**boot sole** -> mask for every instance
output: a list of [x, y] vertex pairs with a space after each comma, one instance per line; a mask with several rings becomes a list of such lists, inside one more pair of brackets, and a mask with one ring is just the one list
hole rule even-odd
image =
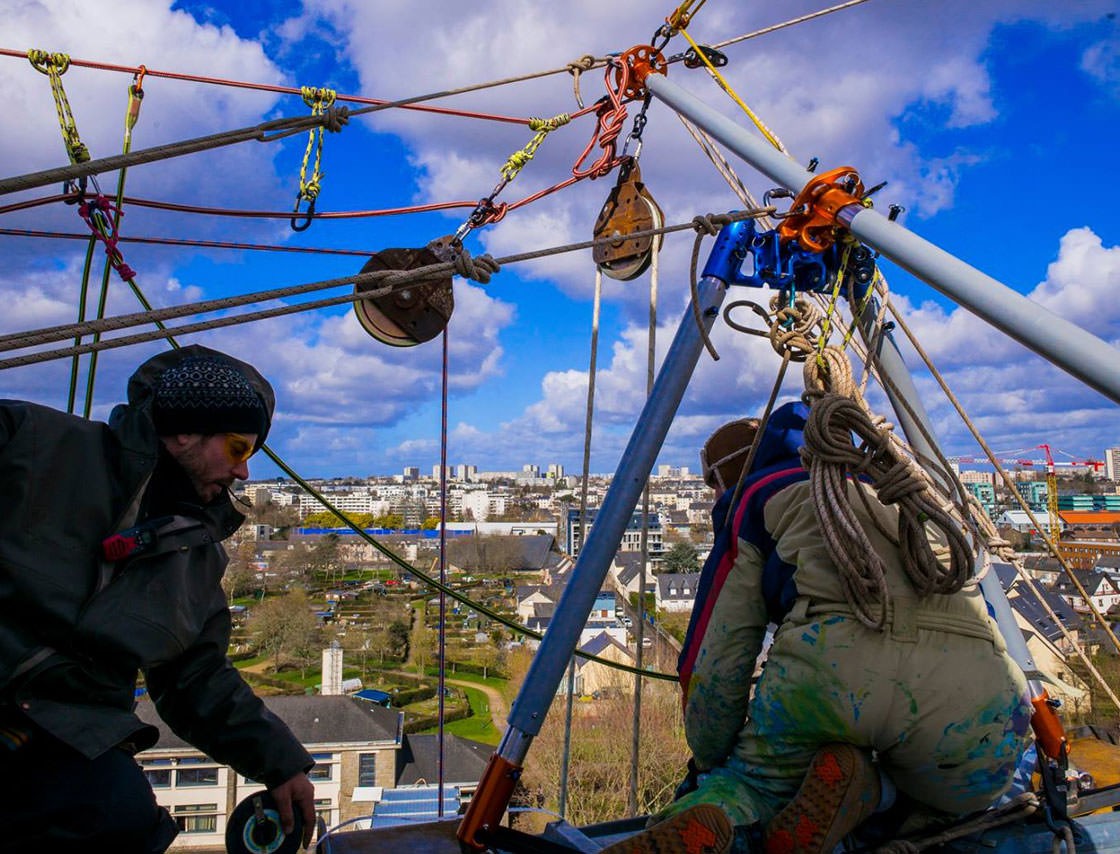
[[734, 830], [726, 814], [715, 805], [701, 804], [689, 808], [631, 837], [604, 848], [599, 854], [725, 854], [731, 846]]

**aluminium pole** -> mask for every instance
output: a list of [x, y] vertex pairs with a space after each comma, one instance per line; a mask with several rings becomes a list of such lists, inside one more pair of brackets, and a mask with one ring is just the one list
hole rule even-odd
[[[458, 832], [459, 840], [478, 851], [485, 845], [477, 838], [478, 832], [497, 825], [506, 808], [532, 740], [540, 730], [593, 605], [700, 357], [703, 345], [690, 303], [686, 308], [668, 352], [622, 456], [594, 524], [584, 539], [575, 565], [509, 715], [508, 726], [485, 771]], [[715, 276], [703, 276], [698, 287], [699, 311], [706, 330], [711, 330], [728, 286]]]
[[[1120, 352], [1109, 344], [921, 238], [875, 211], [858, 205], [848, 205], [837, 214], [838, 221], [849, 228], [854, 235], [965, 308], [1115, 402], [1120, 402]], [[780, 186], [798, 193], [813, 176], [795, 161], [660, 74], [649, 74], [644, 82], [650, 93], [699, 127]]]

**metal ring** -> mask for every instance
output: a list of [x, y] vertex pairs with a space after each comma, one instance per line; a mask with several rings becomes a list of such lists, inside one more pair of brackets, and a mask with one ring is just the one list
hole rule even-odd
[[[746, 300], [737, 300], [724, 307], [723, 316], [725, 323], [737, 331], [747, 334], [768, 338], [770, 334], [769, 329], [772, 323], [772, 319], [766, 309], [754, 302]], [[737, 323], [731, 319], [730, 314], [733, 309], [744, 306], [748, 307], [766, 323], [765, 331], [756, 330]]]

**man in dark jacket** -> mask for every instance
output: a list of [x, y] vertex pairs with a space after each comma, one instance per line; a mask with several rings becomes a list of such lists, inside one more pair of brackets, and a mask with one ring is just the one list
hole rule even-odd
[[245, 519], [232, 505], [227, 487], [248, 476], [247, 460], [266, 440], [275, 401], [270, 384], [251, 366], [216, 351], [192, 345], [148, 359], [128, 381], [128, 403], [114, 408], [108, 424], [85, 420], [28, 402], [0, 401], [0, 715], [0, 849], [163, 852], [178, 831], [173, 819], [160, 807], [132, 755], [153, 745], [159, 734], [132, 714], [138, 670], [161, 716], [176, 733], [218, 761], [271, 789], [286, 831], [291, 831], [294, 808], [303, 815], [308, 837], [314, 816], [314, 790], [306, 774], [314, 762], [286, 726], [263, 706], [226, 657], [231, 620], [220, 583], [228, 558], [220, 545]]

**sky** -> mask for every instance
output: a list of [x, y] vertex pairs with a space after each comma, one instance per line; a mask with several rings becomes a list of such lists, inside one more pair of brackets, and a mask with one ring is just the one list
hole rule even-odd
[[[902, 205], [906, 227], [1117, 347], [1120, 342], [1120, 219], [1109, 188], [1120, 121], [1120, 27], [1113, 2], [1017, 0], [874, 1], [726, 48], [725, 78], [801, 162], [856, 166], [869, 186], [887, 180], [875, 206]], [[212, 3], [147, 0], [1, 0], [3, 49], [63, 51], [78, 59], [286, 86], [326, 86], [348, 94], [394, 99], [560, 67], [585, 54], [601, 55], [646, 43], [673, 6], [655, 2], [596, 3], [305, 0], [300, 2]], [[449, 461], [496, 471], [558, 462], [578, 472], [583, 444], [594, 270], [588, 251], [507, 266], [486, 285], [456, 279], [449, 342]], [[278, 405], [269, 445], [305, 476], [369, 476], [439, 462], [441, 342], [392, 349], [365, 334], [348, 306], [268, 320], [186, 337], [253, 362], [275, 385]], [[1116, 406], [882, 258], [893, 298], [992, 446], [1006, 451], [1048, 443], [1081, 459], [1120, 444]], [[396, 110], [360, 117], [325, 139], [319, 211], [367, 210], [481, 197], [494, 188], [502, 162], [533, 135], [524, 125]], [[212, 207], [282, 211], [293, 206], [306, 136], [275, 143], [252, 142], [128, 170], [126, 195]], [[168, 305], [357, 273], [362, 258], [121, 244], [126, 260], [153, 304]], [[421, 246], [458, 228], [467, 211], [317, 222], [298, 234], [284, 221], [177, 214], [126, 205], [121, 234], [377, 251]], [[645, 397], [649, 275], [630, 282], [604, 281], [591, 471], [613, 471]], [[712, 335], [721, 360], [702, 356], [658, 462], [697, 468], [699, 445], [723, 421], [761, 413], [780, 364], [767, 343], [720, 324]], [[133, 150], [308, 112], [299, 96], [148, 77]], [[0, 235], [0, 334], [72, 321], [76, 315], [85, 242]], [[641, 158], [642, 176], [670, 224], [741, 205], [667, 106], [650, 105]], [[65, 164], [66, 160], [47, 79], [22, 59], [0, 57], [0, 161], [5, 177]], [[499, 256], [587, 239], [614, 177], [577, 183], [467, 237], [469, 251]], [[120, 152], [129, 75], [74, 66], [62, 77], [82, 139], [96, 158]], [[576, 109], [570, 75], [562, 74], [440, 100], [441, 106], [514, 116], [550, 116]], [[826, 6], [822, 0], [770, 4], [708, 0], [688, 29], [697, 42], [719, 42]], [[565, 179], [591, 135], [592, 120], [584, 117], [554, 132], [500, 198], [510, 202]], [[661, 361], [687, 303], [691, 232], [666, 238], [660, 258], [656, 352]], [[71, 364], [58, 361], [0, 371], [0, 395], [65, 408]], [[92, 417], [106, 419], [134, 367], [163, 346], [155, 342], [100, 354]], [[976, 444], [908, 347], [903, 347], [938, 434], [950, 454], [976, 455]], [[0, 215], [0, 228], [86, 232], [74, 208], [58, 204]], [[676, 64], [670, 78], [745, 127], [749, 119], [704, 73]], [[115, 275], [110, 281], [109, 315], [137, 310], [134, 297]], [[729, 154], [738, 175], [759, 197], [772, 183]], [[587, 104], [604, 94], [602, 71], [592, 71], [580, 83]], [[800, 395], [800, 372], [793, 370], [779, 399]], [[253, 477], [274, 477], [276, 469], [266, 459], [252, 464]], [[47, 188], [4, 197], [0, 205], [51, 194]], [[737, 288], [728, 299], [768, 299], [770, 295]], [[101, 283], [100, 249], [92, 285]], [[111, 193], [116, 174], [99, 179]], [[688, 47], [679, 35], [667, 52]]]

